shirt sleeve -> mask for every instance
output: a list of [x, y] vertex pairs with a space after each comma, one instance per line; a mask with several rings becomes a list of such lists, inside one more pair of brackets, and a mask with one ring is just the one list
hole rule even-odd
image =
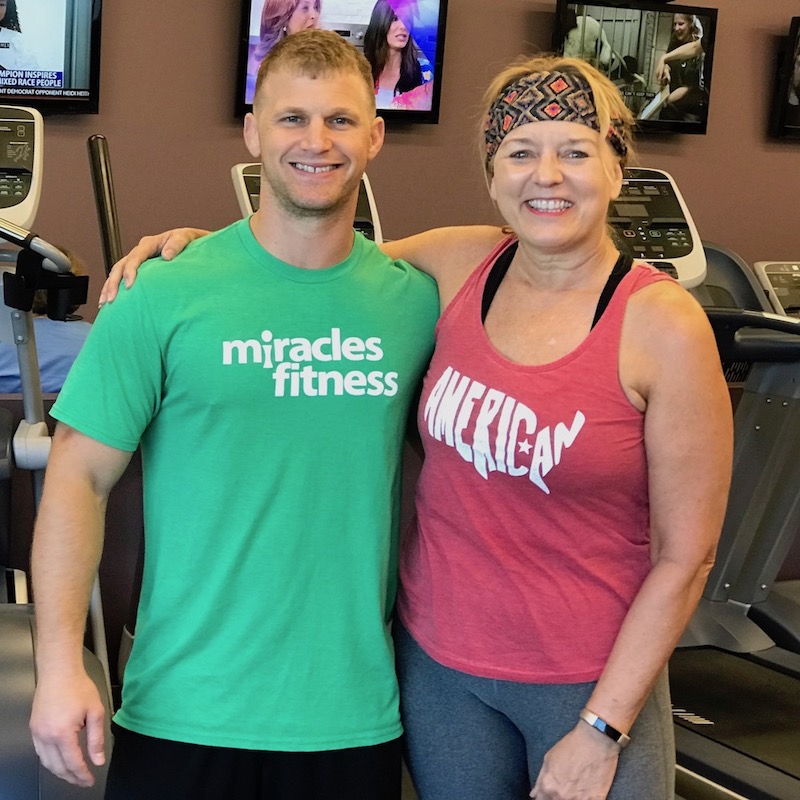
[[146, 273], [140, 272], [136, 286], [129, 291], [122, 290], [116, 300], [101, 310], [51, 412], [54, 418], [109, 446], [131, 452], [136, 449], [144, 432], [160, 407], [164, 380], [162, 339], [150, 306]]

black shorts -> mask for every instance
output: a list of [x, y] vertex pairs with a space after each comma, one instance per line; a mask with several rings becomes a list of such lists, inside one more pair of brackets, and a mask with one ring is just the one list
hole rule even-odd
[[331, 800], [400, 800], [402, 747], [400, 739], [378, 745], [316, 752], [257, 751], [189, 744], [149, 737], [113, 724], [114, 745], [108, 772], [105, 800]]

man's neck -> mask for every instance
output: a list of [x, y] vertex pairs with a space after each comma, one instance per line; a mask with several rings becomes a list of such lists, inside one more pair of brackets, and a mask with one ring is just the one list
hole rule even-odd
[[258, 243], [273, 256], [291, 265], [305, 269], [324, 269], [344, 261], [349, 255], [353, 246], [353, 213], [348, 209], [322, 217], [295, 217], [263, 205], [263, 197], [260, 209], [251, 217], [250, 227]]

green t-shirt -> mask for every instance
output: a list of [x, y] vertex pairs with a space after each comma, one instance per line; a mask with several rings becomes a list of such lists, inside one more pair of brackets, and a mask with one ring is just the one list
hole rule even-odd
[[392, 262], [358, 233], [348, 260], [325, 270], [300, 270], [272, 257], [258, 245], [246, 219], [196, 242], [170, 264], [145, 263], [133, 289], [102, 310], [52, 412], [55, 418], [114, 448], [132, 451], [142, 442], [146, 561], [134, 649], [126, 670], [119, 724], [149, 736], [193, 743], [266, 750], [308, 751], [372, 745], [398, 737], [401, 731], [388, 620], [394, 603], [401, 450], [409, 406], [431, 353], [438, 303], [434, 282], [403, 262]]

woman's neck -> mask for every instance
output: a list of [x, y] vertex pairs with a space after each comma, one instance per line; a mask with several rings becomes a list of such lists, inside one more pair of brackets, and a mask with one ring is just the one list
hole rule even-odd
[[401, 57], [401, 51], [394, 50], [390, 50], [385, 64], [378, 79], [378, 88], [390, 89], [394, 90], [400, 77]]

